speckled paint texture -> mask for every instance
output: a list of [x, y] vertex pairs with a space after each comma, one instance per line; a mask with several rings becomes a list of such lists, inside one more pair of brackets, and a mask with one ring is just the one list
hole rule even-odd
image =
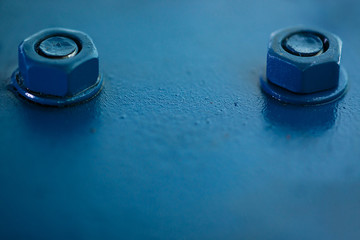
[[[197, 0], [173, 1], [75, 1], [3, 1], [0, 7], [0, 239], [277, 239], [360, 239], [360, 28], [360, 3], [355, 1], [264, 1]], [[90, 35], [98, 48], [101, 70], [104, 74], [104, 89], [98, 97], [87, 103], [68, 108], [48, 108], [29, 103], [9, 91], [10, 76], [17, 67], [17, 47], [22, 40], [36, 32], [49, 27], [62, 27], [80, 30]], [[342, 100], [325, 105], [308, 107], [284, 105], [263, 95], [259, 86], [259, 77], [265, 70], [267, 45], [271, 31], [298, 24], [325, 29], [338, 35], [343, 41], [342, 64], [349, 74], [349, 90]]]

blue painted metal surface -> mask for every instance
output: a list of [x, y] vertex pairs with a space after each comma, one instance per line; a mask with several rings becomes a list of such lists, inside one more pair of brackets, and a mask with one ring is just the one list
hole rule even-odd
[[[251, 1], [196, 0], [186, 1], [92, 1], [86, 3], [72, 0], [63, 2], [41, 1], [0, 1], [0, 145], [0, 233], [1, 239], [278, 239], [360, 239], [360, 75], [359, 71], [360, 57], [359, 3], [354, 1]], [[44, 28], [58, 26], [82, 30], [92, 36], [99, 52], [102, 69], [105, 74], [105, 86], [99, 97], [87, 103], [68, 108], [55, 109], [38, 106], [16, 97], [7, 89], [11, 74], [17, 67], [17, 46], [25, 37]], [[268, 37], [271, 32], [280, 28], [298, 24], [321, 27], [341, 36], [344, 44], [342, 64], [347, 68], [350, 85], [348, 93], [340, 101], [320, 106], [306, 107], [284, 105], [263, 95], [259, 86], [259, 76], [264, 72]]]

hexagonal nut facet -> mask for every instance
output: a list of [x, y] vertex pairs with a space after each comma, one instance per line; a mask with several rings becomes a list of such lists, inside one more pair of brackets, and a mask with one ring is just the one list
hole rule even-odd
[[[266, 71], [267, 79], [272, 83], [283, 88], [295, 93], [305, 94], [319, 92], [337, 87], [339, 80], [340, 64], [342, 44], [341, 40], [336, 36], [328, 32], [314, 30], [303, 28], [292, 28], [277, 31], [271, 34], [268, 50]], [[301, 56], [301, 52], [297, 55], [285, 48], [285, 44], [288, 39], [298, 33], [303, 34], [310, 34], [321, 40], [323, 45], [319, 51], [310, 56]], [[307, 50], [306, 47], [295, 45], [295, 48], [299, 47]], [[315, 42], [311, 39], [313, 46]]]
[[[26, 39], [20, 44], [18, 49], [19, 67], [19, 74], [22, 80], [22, 85], [28, 90], [37, 94], [59, 97], [70, 97], [74, 96], [96, 84], [99, 77], [99, 59], [97, 50], [91, 38], [86, 34], [82, 32], [60, 28], [54, 28], [52, 29], [46, 29], [33, 35]], [[72, 54], [67, 56], [56, 56], [52, 58], [41, 53], [40, 45], [43, 41], [55, 37], [65, 38], [74, 43], [77, 50], [76, 54]], [[54, 49], [61, 52], [61, 42], [54, 45]]]

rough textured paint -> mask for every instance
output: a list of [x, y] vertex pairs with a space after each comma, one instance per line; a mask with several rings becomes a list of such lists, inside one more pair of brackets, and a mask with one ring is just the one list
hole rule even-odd
[[[311, 0], [295, 1], [226, 1], [222, 0], [148, 1], [135, 0], [121, 1], [3, 1], [0, 7], [0, 239], [285, 239], [360, 239], [360, 29], [360, 2], [349, 0], [324, 2]], [[104, 89], [99, 96], [88, 103], [69, 108], [53, 108], [37, 106], [17, 97], [6, 88], [17, 65], [17, 46], [23, 39], [44, 28], [57, 26], [81, 30], [89, 34], [97, 46], [105, 79]], [[263, 95], [259, 86], [259, 77], [265, 69], [267, 45], [270, 33], [277, 29], [299, 24], [323, 28], [340, 36], [344, 45], [342, 63], [349, 75], [349, 92], [338, 102], [315, 107], [304, 107], [283, 105]]]

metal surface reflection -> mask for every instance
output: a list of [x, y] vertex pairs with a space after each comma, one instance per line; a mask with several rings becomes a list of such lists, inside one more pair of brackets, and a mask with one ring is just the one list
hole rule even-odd
[[264, 100], [264, 104], [263, 115], [264, 119], [272, 126], [279, 127], [286, 130], [291, 130], [296, 132], [305, 133], [311, 133], [315, 134], [323, 132], [332, 128], [336, 122], [337, 112], [337, 108], [338, 102], [333, 102], [328, 104], [312, 106], [300, 106], [288, 104], [284, 104], [276, 100], [266, 96]]

